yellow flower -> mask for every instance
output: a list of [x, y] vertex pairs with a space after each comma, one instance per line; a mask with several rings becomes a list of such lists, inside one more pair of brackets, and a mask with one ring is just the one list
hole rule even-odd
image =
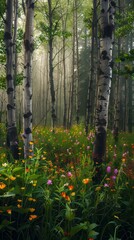
[[126, 161], [126, 159], [124, 157], [122, 160], [122, 163], [125, 163]]
[[75, 196], [75, 192], [73, 192], [72, 191], [71, 196]]
[[13, 181], [17, 178], [12, 176], [11, 176], [10, 179], [12, 181]]
[[17, 205], [18, 208], [22, 208], [22, 205], [20, 204]]
[[10, 209], [8, 209], [6, 210], [8, 214], [11, 214], [12, 212], [12, 210]]
[[101, 189], [101, 187], [99, 186], [97, 187], [96, 187], [95, 191], [100, 191]]
[[35, 210], [35, 208], [29, 208], [29, 210], [32, 214]]
[[22, 202], [22, 200], [21, 199], [17, 199], [17, 202]]
[[29, 219], [31, 222], [32, 220], [37, 218], [37, 215], [31, 215], [30, 214]]
[[30, 141], [29, 144], [32, 145], [33, 145], [33, 141]]
[[6, 184], [2, 182], [0, 182], [0, 189], [4, 189], [6, 186]]
[[21, 190], [25, 190], [25, 187], [21, 187]]

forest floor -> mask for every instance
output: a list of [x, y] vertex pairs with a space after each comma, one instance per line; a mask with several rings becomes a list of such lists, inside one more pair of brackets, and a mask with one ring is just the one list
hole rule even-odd
[[134, 206], [133, 202], [134, 196], [134, 134], [124, 133], [119, 133], [119, 138], [115, 145], [112, 133], [108, 130], [107, 142], [106, 161], [102, 164], [103, 174], [102, 179], [99, 184], [94, 184], [93, 179], [95, 172], [92, 156], [94, 141], [94, 131], [92, 128], [86, 136], [84, 127], [74, 125], [69, 131], [62, 128], [56, 128], [54, 133], [50, 128], [39, 127], [34, 130], [33, 139], [35, 140], [29, 144], [34, 144], [34, 156], [29, 155], [28, 159], [23, 159], [23, 142], [20, 138], [19, 155], [19, 160], [14, 160], [5, 146], [5, 131], [3, 127], [0, 128], [0, 239], [3, 240], [66, 240], [91, 240], [95, 239], [100, 240], [129, 240], [134, 239]]

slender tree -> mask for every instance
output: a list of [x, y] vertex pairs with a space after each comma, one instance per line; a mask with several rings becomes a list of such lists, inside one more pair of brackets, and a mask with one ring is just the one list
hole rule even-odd
[[96, 135], [94, 147], [93, 158], [96, 169], [95, 181], [98, 182], [101, 180], [101, 165], [105, 158], [106, 142], [106, 136], [108, 120], [108, 112], [109, 100], [111, 84], [112, 74], [112, 70], [113, 62], [112, 57], [113, 41], [114, 21], [115, 5], [116, 7], [115, 1], [109, 0], [101, 0], [100, 3], [100, 22], [99, 20], [100, 26], [100, 59], [99, 72], [98, 87], [97, 104], [95, 120], [95, 135]]
[[[17, 129], [16, 125], [15, 106], [15, 96], [14, 77], [14, 68], [13, 53], [13, 49], [15, 37], [13, 40], [13, 13], [14, 2], [9, 0], [7, 0], [6, 5], [6, 13], [5, 32], [4, 37], [6, 49], [6, 72], [7, 92], [7, 97], [8, 95], [7, 104], [7, 145], [10, 149], [14, 158], [17, 159], [18, 157], [18, 146]], [[16, 30], [16, 29], [14, 30], [15, 32]]]
[[30, 155], [32, 154], [32, 143], [31, 145], [32, 139], [32, 71], [31, 73], [32, 67], [32, 63], [33, 43], [33, 33], [34, 13], [34, 0], [27, 0], [26, 3], [26, 22], [25, 26], [24, 43], [24, 51], [25, 49], [24, 56], [24, 86], [23, 91], [24, 89], [23, 100], [23, 127], [24, 135], [23, 133], [24, 143], [24, 157], [26, 158]]

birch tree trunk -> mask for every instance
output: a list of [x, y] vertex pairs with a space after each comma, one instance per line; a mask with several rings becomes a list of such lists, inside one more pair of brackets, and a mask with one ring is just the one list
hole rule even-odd
[[54, 128], [56, 119], [55, 100], [55, 94], [54, 81], [53, 70], [54, 72], [53, 61], [53, 19], [54, 9], [52, 9], [52, 1], [50, 0], [48, 0], [48, 8], [49, 24], [49, 73], [50, 87], [51, 103], [51, 109], [52, 125], [53, 130], [54, 132]]
[[16, 125], [15, 106], [15, 96], [14, 79], [13, 60], [13, 37], [12, 33], [13, 29], [13, 1], [7, 0], [6, 20], [5, 27], [5, 31], [4, 38], [6, 50], [6, 71], [7, 91], [7, 97], [8, 95], [7, 104], [7, 145], [10, 149], [14, 158], [17, 159], [18, 159], [18, 146], [17, 129]]
[[100, 57], [99, 74], [98, 85], [97, 106], [96, 110], [95, 123], [95, 132], [96, 136], [95, 141], [93, 155], [94, 164], [96, 169], [96, 173], [94, 178], [95, 182], [100, 182], [101, 180], [101, 165], [105, 158], [106, 142], [106, 136], [108, 120], [108, 113], [109, 99], [111, 86], [112, 72], [112, 68], [113, 64], [112, 59], [113, 39], [114, 21], [115, 6], [116, 6], [115, 2], [111, 0], [101, 0], [100, 3]]
[[26, 22], [25, 26], [24, 43], [24, 47], [25, 51], [24, 56], [24, 81], [23, 106], [23, 126], [24, 136], [23, 134], [24, 140], [24, 158], [28, 158], [31, 154], [32, 156], [33, 145], [31, 144], [32, 142], [32, 63], [33, 43], [33, 33], [34, 13], [34, 2], [33, 0], [29, 0], [27, 1], [26, 2]]

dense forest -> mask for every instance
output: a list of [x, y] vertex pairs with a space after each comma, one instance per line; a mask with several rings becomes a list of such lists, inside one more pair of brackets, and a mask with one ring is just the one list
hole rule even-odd
[[[65, 240], [91, 240], [95, 239], [102, 240], [122, 240], [133, 239], [134, 233], [132, 226], [134, 215], [129, 218], [122, 214], [122, 208], [128, 211], [128, 216], [133, 211], [132, 202], [133, 181], [134, 129], [134, 0], [4, 0], [0, 0], [0, 144], [0, 200], [1, 204], [0, 213], [5, 213], [0, 218], [0, 236], [2, 240], [37, 240], [54, 240], [58, 239]], [[79, 189], [74, 196], [65, 191], [63, 185], [64, 181], [58, 182], [59, 173], [63, 173], [68, 180], [68, 187], [71, 192], [75, 187]], [[36, 209], [39, 204], [39, 208], [36, 214], [31, 213], [25, 226], [25, 221], [29, 209]], [[38, 203], [31, 207], [27, 204], [28, 198], [38, 199]], [[131, 201], [121, 201], [122, 197], [126, 191]], [[100, 218], [103, 214], [103, 203], [106, 218]], [[58, 217], [54, 220], [50, 217], [52, 213]], [[88, 184], [92, 184], [92, 189], [86, 190]], [[4, 204], [7, 196], [9, 208]], [[21, 207], [15, 208], [16, 200]], [[7, 218], [13, 213], [12, 221]], [[67, 200], [62, 206], [61, 199]], [[88, 216], [87, 207], [92, 211]], [[23, 186], [28, 190], [22, 193]], [[43, 158], [47, 163], [39, 162]], [[76, 195], [76, 200], [69, 200]], [[117, 223], [115, 219], [119, 221], [121, 217], [122, 222]], [[109, 209], [110, 203], [114, 210]], [[53, 179], [57, 179], [54, 186]], [[124, 186], [124, 182], [131, 183]], [[82, 191], [81, 184], [85, 184]], [[50, 192], [49, 187], [54, 187]], [[115, 191], [116, 195], [110, 195]], [[42, 223], [45, 218], [46, 224]], [[82, 213], [82, 220], [79, 219]], [[110, 182], [105, 182], [108, 178]], [[63, 215], [65, 210], [65, 220]]]

